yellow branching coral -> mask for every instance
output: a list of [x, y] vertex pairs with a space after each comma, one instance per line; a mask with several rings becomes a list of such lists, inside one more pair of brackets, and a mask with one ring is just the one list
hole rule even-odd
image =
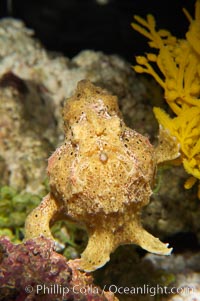
[[[174, 117], [170, 117], [166, 112], [159, 108], [154, 108], [154, 112], [159, 124], [170, 131], [171, 135], [175, 136], [180, 144], [181, 150], [181, 157], [183, 165], [187, 173], [191, 175], [184, 185], [186, 189], [191, 188], [200, 178], [200, 0], [197, 0], [195, 8], [195, 19], [191, 17], [187, 10], [183, 10], [190, 23], [189, 29], [186, 35], [186, 39], [179, 39], [172, 35], [169, 31], [161, 29], [157, 31], [155, 19], [152, 15], [148, 15], [146, 20], [138, 16], [133, 16], [137, 23], [131, 24], [134, 29], [149, 39], [149, 46], [157, 50], [157, 53], [147, 53], [146, 56], [137, 56], [136, 61], [138, 65], [134, 66], [135, 71], [141, 73], [147, 73], [153, 76], [156, 81], [160, 84], [164, 91], [166, 101], [174, 113]], [[200, 184], [198, 190], [198, 196], [200, 199]]]

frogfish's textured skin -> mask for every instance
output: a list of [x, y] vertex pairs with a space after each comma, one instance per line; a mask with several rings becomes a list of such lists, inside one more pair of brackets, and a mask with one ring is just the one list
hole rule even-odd
[[88, 244], [80, 259], [80, 268], [86, 271], [92, 271], [104, 265], [109, 259], [110, 254], [121, 244], [137, 244], [146, 250], [158, 254], [168, 255], [171, 251], [168, 246], [144, 230], [140, 221], [140, 213], [143, 206], [147, 205], [152, 192], [151, 185], [154, 178], [155, 170], [158, 162], [172, 159], [178, 156], [178, 145], [167, 133], [162, 132], [160, 145], [155, 150], [147, 138], [127, 127], [122, 118], [117, 103], [117, 98], [86, 80], [79, 82], [75, 95], [68, 99], [63, 111], [66, 136], [65, 143], [55, 151], [48, 161], [48, 170], [51, 191], [43, 200], [41, 204], [29, 215], [26, 221], [25, 233], [26, 239], [44, 235], [52, 238], [49, 225], [58, 219], [67, 218], [85, 225], [89, 238]]

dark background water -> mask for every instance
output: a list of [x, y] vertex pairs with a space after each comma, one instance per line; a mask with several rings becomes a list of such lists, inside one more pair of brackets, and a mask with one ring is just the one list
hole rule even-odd
[[[116, 53], [127, 59], [128, 61], [132, 62], [135, 54], [138, 54], [147, 50], [146, 39], [133, 31], [130, 25], [134, 13], [144, 17], [148, 13], [152, 13], [156, 18], [158, 27], [166, 28], [173, 32], [173, 34], [183, 38], [188, 26], [188, 22], [182, 11], [182, 7], [186, 7], [193, 16], [195, 0], [178, 0], [170, 1], [164, 0], [160, 1], [156, 0], [62, 0], [0, 0], [0, 17], [10, 16], [24, 20], [27, 26], [34, 29], [36, 37], [40, 39], [47, 49], [62, 52], [69, 57], [76, 55], [81, 50], [86, 49], [101, 50], [108, 54]], [[105, 2], [105, 4], [100, 3]]]

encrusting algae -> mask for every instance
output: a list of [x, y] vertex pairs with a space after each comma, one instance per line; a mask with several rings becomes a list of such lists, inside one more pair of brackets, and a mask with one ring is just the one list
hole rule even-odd
[[57, 149], [48, 160], [48, 171], [50, 182], [50, 192], [41, 203], [27, 218], [25, 228], [25, 238], [29, 239], [43, 235], [53, 239], [50, 229], [50, 225], [59, 219], [69, 219], [85, 226], [89, 237], [88, 244], [80, 259], [80, 269], [87, 271], [92, 271], [103, 266], [109, 259], [111, 254], [119, 245], [135, 243], [148, 251], [153, 253], [167, 255], [171, 253], [167, 243], [166, 245], [143, 229], [140, 218], [141, 208], [148, 204], [152, 191], [151, 187], [155, 176], [157, 164], [166, 161], [179, 157], [179, 147], [176, 139], [160, 126], [160, 144], [154, 149], [147, 138], [126, 126], [123, 120], [117, 104], [117, 97], [111, 95], [107, 91], [95, 86], [87, 80], [79, 81], [76, 94], [66, 101], [63, 112], [66, 138], [65, 143]]
[[[189, 29], [185, 39], [179, 39], [172, 35], [169, 31], [161, 29], [157, 31], [155, 19], [152, 15], [147, 15], [147, 21], [138, 16], [133, 16], [138, 23], [132, 23], [132, 27], [150, 40], [149, 46], [158, 50], [157, 54], [147, 52], [146, 56], [140, 56], [136, 57], [137, 65], [133, 67], [135, 71], [141, 73], [147, 73], [153, 76], [164, 90], [165, 96], [165, 100], [175, 115], [171, 118], [165, 111], [160, 108], [154, 108], [154, 113], [160, 125], [169, 130], [171, 135], [177, 138], [178, 142], [180, 143], [181, 161], [187, 173], [191, 175], [185, 183], [185, 188], [189, 190], [200, 178], [200, 88], [200, 0], [196, 0], [195, 18], [194, 20], [184, 8], [184, 12], [190, 23]], [[198, 189], [198, 196], [200, 199], [200, 183]]]

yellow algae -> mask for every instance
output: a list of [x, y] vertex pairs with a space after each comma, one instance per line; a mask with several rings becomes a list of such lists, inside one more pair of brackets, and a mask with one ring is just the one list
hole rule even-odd
[[170, 116], [160, 108], [154, 108], [155, 115], [160, 125], [169, 130], [171, 135], [177, 138], [178, 144], [180, 142], [181, 160], [186, 171], [191, 176], [185, 184], [186, 189], [191, 188], [200, 178], [200, 87], [200, 1], [196, 0], [195, 16], [194, 20], [184, 8], [185, 14], [190, 23], [188, 31], [185, 39], [179, 39], [166, 30], [156, 30], [156, 23], [153, 16], [148, 15], [146, 20], [138, 16], [134, 16], [137, 23], [132, 23], [132, 27], [150, 40], [149, 44], [151, 48], [154, 48], [156, 53], [149, 53], [144, 56], [139, 56], [135, 58], [138, 65], [133, 67], [136, 72], [151, 74], [164, 90], [165, 99], [175, 115]]

